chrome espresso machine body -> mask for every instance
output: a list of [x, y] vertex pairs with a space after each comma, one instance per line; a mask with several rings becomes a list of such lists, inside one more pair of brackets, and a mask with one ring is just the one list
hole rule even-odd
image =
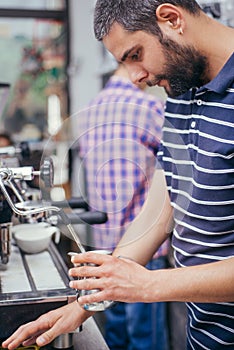
[[[34, 319], [46, 312], [64, 305], [76, 299], [75, 291], [69, 288], [69, 279], [66, 265], [52, 239], [48, 249], [36, 254], [26, 254], [16, 244], [11, 232], [13, 226], [12, 217], [32, 223], [40, 221], [45, 221], [52, 225], [64, 224], [72, 237], [76, 242], [78, 251], [84, 249], [73, 229], [71, 224], [85, 224], [104, 223], [107, 219], [106, 213], [90, 212], [86, 200], [79, 198], [73, 198], [67, 201], [54, 203], [41, 200], [31, 200], [29, 195], [30, 191], [25, 182], [30, 181], [36, 176], [40, 177], [44, 187], [52, 187], [53, 179], [53, 165], [50, 158], [44, 158], [39, 171], [35, 171], [32, 166], [7, 168], [3, 163], [0, 169], [0, 189], [1, 193], [0, 202], [0, 283], [0, 341], [6, 338], [21, 325]], [[100, 341], [100, 349], [108, 349], [100, 333], [92, 319], [79, 336], [81, 340], [79, 349], [83, 348], [85, 342], [90, 342], [89, 349], [98, 349], [97, 345]], [[64, 209], [65, 205], [71, 208], [82, 208], [81, 214], [66, 214]], [[87, 339], [86, 332], [89, 334]]]
[[43, 313], [66, 304], [75, 294], [68, 287], [69, 280], [67, 274], [67, 270], [54, 244], [52, 242], [47, 251], [32, 255], [26, 254], [19, 249], [15, 243], [11, 233], [12, 225], [12, 217], [18, 218], [20, 223], [20, 218], [30, 218], [36, 222], [38, 217], [41, 217], [42, 213], [47, 213], [61, 210], [52, 206], [46, 207], [41, 202], [41, 207], [25, 210], [17, 208], [18, 204], [28, 203], [27, 188], [24, 182], [32, 180], [34, 176], [40, 176], [47, 185], [51, 185], [52, 175], [52, 166], [49, 159], [45, 159], [40, 171], [36, 171], [31, 167], [18, 167], [12, 168], [0, 166], [1, 213], [0, 236], [0, 252], [1, 256], [0, 275], [0, 339], [4, 339], [23, 323], [27, 322], [36, 318]]
[[[32, 168], [28, 167], [29, 168], [23, 170], [18, 168], [19, 162], [18, 157], [29, 157], [29, 148], [27, 142], [23, 142], [17, 147], [13, 146], [3, 147], [0, 148], [0, 180], [2, 184], [6, 180], [6, 186], [3, 185], [5, 191], [0, 190], [0, 261], [3, 265], [8, 263], [11, 250], [11, 243], [12, 209], [9, 203], [9, 201], [6, 197], [6, 193], [12, 202], [23, 201], [26, 193], [25, 182], [17, 183], [17, 177], [20, 177], [20, 181], [25, 176], [26, 170], [28, 173], [32, 172]], [[22, 171], [24, 174], [19, 175]]]

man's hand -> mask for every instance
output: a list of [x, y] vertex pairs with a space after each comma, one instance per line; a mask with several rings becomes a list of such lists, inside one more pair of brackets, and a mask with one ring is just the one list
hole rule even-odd
[[58, 336], [64, 333], [68, 333], [76, 330], [82, 323], [86, 319], [92, 314], [87, 312], [80, 308], [79, 304], [75, 301], [62, 307], [55, 310], [49, 312], [41, 316], [36, 320], [21, 326], [6, 340], [3, 342], [2, 347], [12, 350], [18, 347], [19, 345], [28, 346], [36, 343], [39, 347], [48, 344]]
[[[125, 257], [108, 256], [88, 252], [72, 257], [72, 262], [78, 266], [70, 269], [69, 274], [74, 277], [78, 277], [82, 279], [69, 282], [71, 287], [81, 290], [86, 290], [99, 289], [96, 293], [80, 297], [78, 300], [81, 305], [108, 300], [127, 302], [153, 302], [170, 301], [193, 302], [203, 303], [204, 302], [233, 302], [234, 298], [234, 258], [225, 259], [221, 261], [195, 266], [176, 268], [174, 269], [148, 270], [130, 259]], [[97, 266], [86, 266], [87, 263], [99, 265]]]
[[[89, 290], [96, 289], [100, 290], [96, 293], [80, 297], [78, 301], [81, 305], [108, 300], [127, 302], [152, 302], [151, 297], [147, 291], [148, 289], [147, 285], [151, 282], [150, 274], [151, 272], [127, 257], [118, 257], [97, 254], [92, 252], [88, 252], [86, 253], [77, 255], [72, 257], [72, 261], [76, 267], [70, 269], [69, 274], [75, 278], [78, 277], [78, 280], [74, 280], [69, 283], [70, 287], [80, 290]], [[86, 266], [88, 262], [99, 266]], [[142, 293], [143, 288], [144, 292]]]

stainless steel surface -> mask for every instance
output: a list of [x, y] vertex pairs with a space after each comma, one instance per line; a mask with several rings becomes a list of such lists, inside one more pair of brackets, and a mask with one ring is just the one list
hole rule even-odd
[[55, 339], [52, 343], [52, 346], [57, 349], [65, 349], [69, 348], [73, 346], [73, 333], [64, 333], [66, 334], [62, 334], [56, 338]]
[[74, 296], [74, 291], [68, 287], [69, 280], [66, 267], [53, 243], [51, 243], [49, 249], [43, 252], [36, 254], [24, 254], [16, 245], [12, 245], [12, 249], [11, 258], [7, 266], [1, 269], [0, 265], [0, 305], [13, 304], [44, 302], [54, 300], [67, 300], [70, 296]]
[[73, 335], [73, 344], [74, 350], [109, 350], [109, 348], [106, 343], [97, 326], [93, 318], [90, 318], [84, 322], [82, 331]]
[[22, 324], [34, 320], [42, 314], [54, 309], [62, 306], [75, 299], [74, 291], [69, 286], [69, 280], [66, 267], [61, 257], [53, 243], [52, 242], [48, 250], [38, 254], [25, 254], [20, 251], [17, 246], [12, 245], [11, 259], [7, 265], [0, 265], [0, 325], [5, 325], [0, 327], [0, 340], [7, 337]]

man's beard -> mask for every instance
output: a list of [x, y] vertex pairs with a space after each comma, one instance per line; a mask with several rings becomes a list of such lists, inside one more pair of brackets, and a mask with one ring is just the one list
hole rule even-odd
[[154, 85], [154, 82], [157, 82], [161, 80], [166, 80], [170, 86], [170, 90], [166, 91], [169, 96], [173, 97], [178, 96], [184, 93], [193, 87], [199, 87], [205, 84], [209, 81], [207, 75], [209, 68], [206, 56], [204, 56], [193, 47], [191, 46], [182, 46], [171, 40], [167, 38], [163, 38], [161, 42], [163, 46], [163, 52], [165, 57], [166, 63], [163, 69], [163, 73], [159, 75], [156, 75], [154, 80], [147, 83], [149, 85]]

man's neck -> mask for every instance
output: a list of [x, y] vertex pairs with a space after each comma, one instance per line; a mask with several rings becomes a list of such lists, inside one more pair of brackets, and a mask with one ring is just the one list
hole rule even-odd
[[225, 26], [217, 21], [206, 17], [202, 22], [200, 33], [205, 33], [199, 41], [199, 51], [205, 55], [208, 59], [209, 65], [209, 69], [208, 76], [211, 81], [220, 71], [223, 67], [234, 51], [234, 28], [229, 27]]

